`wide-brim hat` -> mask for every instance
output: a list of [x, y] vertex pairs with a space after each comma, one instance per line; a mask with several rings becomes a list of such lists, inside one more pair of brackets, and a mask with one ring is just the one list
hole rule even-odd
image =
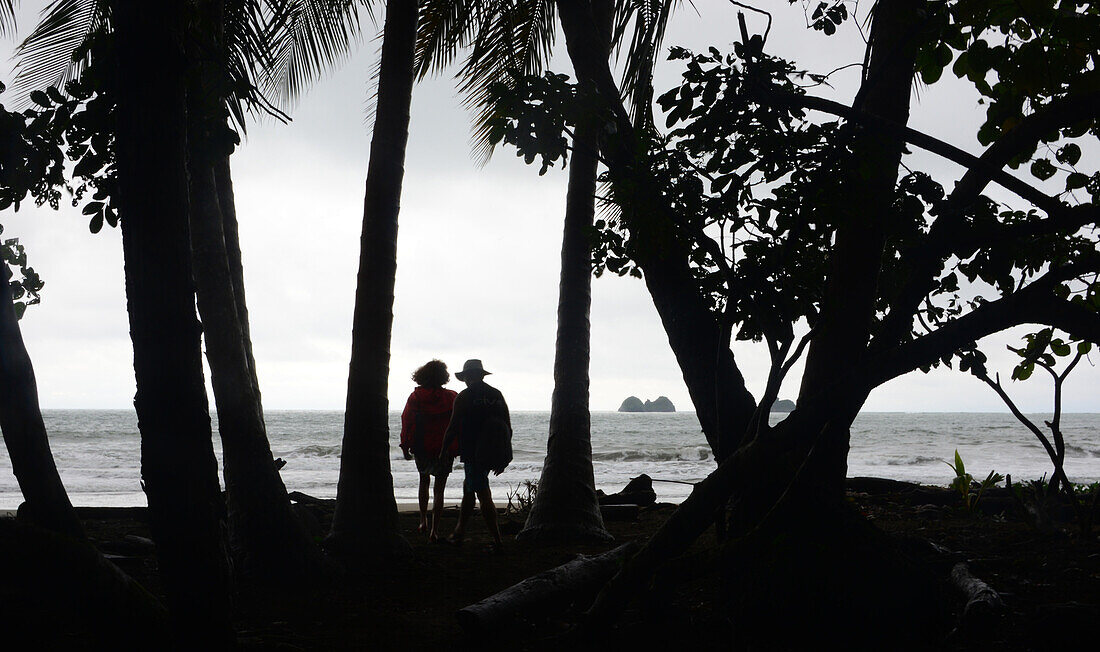
[[465, 381], [467, 373], [482, 376], [489, 375], [492, 373], [485, 370], [480, 359], [470, 359], [464, 363], [462, 371], [455, 373], [455, 377], [460, 381]]

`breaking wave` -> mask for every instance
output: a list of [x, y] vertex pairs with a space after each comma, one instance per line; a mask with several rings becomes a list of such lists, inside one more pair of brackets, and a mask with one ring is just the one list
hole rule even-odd
[[289, 455], [293, 456], [316, 457], [325, 457], [334, 456], [339, 457], [341, 450], [341, 445], [325, 445], [315, 444], [300, 447], [293, 450]]
[[886, 459], [885, 464], [889, 466], [906, 466], [926, 464], [940, 461], [944, 461], [943, 458], [928, 456], [910, 456], [912, 457], [894, 458]]
[[599, 452], [593, 453], [593, 460], [603, 462], [649, 462], [684, 461], [699, 462], [711, 459], [711, 453], [708, 448], [700, 446], [670, 451], [619, 451]]

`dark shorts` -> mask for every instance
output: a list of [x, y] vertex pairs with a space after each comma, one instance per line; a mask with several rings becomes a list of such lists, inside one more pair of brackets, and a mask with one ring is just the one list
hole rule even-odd
[[453, 456], [445, 455], [441, 458], [432, 457], [428, 456], [414, 455], [414, 458], [417, 470], [422, 475], [426, 474], [438, 477], [446, 477], [451, 473], [454, 459]]
[[471, 463], [464, 463], [465, 479], [463, 485], [464, 493], [478, 492], [483, 491], [489, 488], [489, 469], [482, 469]]

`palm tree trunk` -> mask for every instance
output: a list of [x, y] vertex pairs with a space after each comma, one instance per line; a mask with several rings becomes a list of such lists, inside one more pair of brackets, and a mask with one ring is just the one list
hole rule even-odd
[[[576, 128], [570, 165], [562, 249], [552, 403], [546, 456], [532, 509], [517, 539], [540, 540], [608, 540], [612, 538], [605, 528], [595, 490], [592, 456], [589, 396], [591, 279], [592, 263], [590, 232], [594, 221], [599, 125], [592, 121]], [[611, 7], [606, 0], [593, 3], [601, 23], [598, 27], [606, 33], [610, 43]]]
[[224, 509], [219, 488], [201, 360], [199, 323], [196, 319], [191, 267], [186, 156], [185, 60], [182, 47], [185, 4], [182, 0], [156, 2], [122, 2], [115, 5], [112, 17], [115, 26], [118, 88], [116, 136], [120, 210], [127, 298], [137, 389], [135, 404], [141, 436], [142, 478], [149, 505], [148, 516], [170, 609], [184, 646], [225, 646], [234, 636], [229, 622], [228, 577], [220, 524]]
[[209, 160], [199, 155], [190, 164], [191, 226], [192, 252], [198, 300], [222, 443], [230, 545], [235, 576], [255, 581], [297, 579], [307, 579], [312, 562], [318, 561], [319, 551], [291, 510], [286, 488], [275, 466], [266, 432], [261, 399], [254, 383], [243, 328], [237, 312], [231, 271], [229, 267], [214, 172]]
[[238, 317], [242, 330], [252, 382], [259, 394], [259, 384], [252, 347], [243, 273], [243, 266], [239, 238], [239, 233], [229, 155], [223, 155], [214, 162], [214, 173], [223, 228], [225, 247]]
[[416, 2], [409, 0], [387, 0], [376, 113], [366, 185], [363, 226], [353, 321], [352, 347], [337, 502], [328, 544], [332, 549], [348, 556], [371, 550], [398, 552], [408, 546], [397, 530], [397, 513], [389, 461], [388, 382], [399, 207], [414, 75], [413, 59], [418, 9]]
[[[638, 220], [626, 219], [633, 244], [632, 255], [644, 273], [644, 279], [680, 367], [702, 429], [717, 461], [725, 459], [739, 446], [756, 409], [756, 404], [735, 361], [728, 338], [700, 291], [688, 263], [689, 250], [674, 237], [666, 215], [640, 215]], [[593, 15], [585, 3], [559, 0], [556, 4], [570, 59], [579, 80], [592, 86], [605, 103], [614, 129], [604, 130], [601, 150], [614, 181], [635, 189], [640, 195], [633, 202], [640, 211], [660, 211], [663, 199], [654, 195], [655, 186], [644, 179], [636, 159], [634, 130], [622, 105]]]
[[[219, 71], [212, 69], [199, 47], [190, 57], [194, 65], [189, 83], [188, 152], [191, 246], [198, 307], [201, 316], [223, 450], [230, 548], [235, 576], [255, 581], [306, 580], [319, 562], [320, 552], [292, 511], [286, 489], [275, 466], [269, 444], [247, 328], [238, 308], [243, 309], [243, 296], [238, 299], [236, 289], [243, 285], [234, 209], [231, 221], [225, 219], [223, 208], [233, 209], [232, 187], [229, 183], [227, 152], [231, 149], [217, 82]], [[222, 29], [221, 2], [204, 3], [200, 31], [207, 36], [215, 35]], [[237, 266], [230, 265], [227, 229], [231, 226]], [[224, 190], [218, 184], [219, 179], [228, 184]]]
[[43, 528], [84, 541], [84, 532], [68, 497], [52, 456], [40, 408], [34, 370], [22, 337], [15, 312], [9, 283], [12, 273], [7, 264], [0, 260], [0, 425], [13, 469], [25, 501], [18, 515]]

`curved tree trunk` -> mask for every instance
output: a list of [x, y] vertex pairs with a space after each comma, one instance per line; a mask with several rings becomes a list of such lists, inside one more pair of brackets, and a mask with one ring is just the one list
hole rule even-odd
[[[41, 413], [33, 367], [19, 330], [9, 283], [12, 271], [0, 260], [0, 423], [11, 462], [25, 500], [19, 511], [19, 522], [0, 534], [0, 557], [21, 560], [5, 576], [5, 581], [22, 599], [16, 610], [50, 613], [50, 619], [75, 620], [85, 618], [102, 637], [97, 643], [113, 645], [166, 644], [169, 639], [166, 611], [156, 598], [107, 559], [88, 541], [55, 466]], [[16, 631], [7, 633], [17, 641], [24, 632]]]
[[[872, 174], [861, 174], [859, 170], [845, 170], [849, 196], [868, 197], [870, 201], [839, 221], [850, 243], [838, 244], [833, 254], [833, 270], [824, 310], [834, 311], [832, 328], [822, 330], [812, 342], [818, 353], [812, 367], [809, 361], [798, 408], [772, 430], [740, 447], [692, 491], [674, 514], [602, 592], [592, 610], [602, 617], [615, 613], [663, 561], [684, 552], [709, 524], [711, 515], [733, 495], [737, 498], [734, 536], [743, 536], [760, 526], [764, 519], [798, 519], [800, 515], [837, 514], [845, 470], [849, 427], [871, 389], [857, 375], [838, 375], [862, 357], [873, 309], [865, 294], [874, 294], [876, 269], [870, 259], [880, 265], [882, 224], [862, 234], [860, 225], [870, 221], [887, 222], [891, 213], [889, 200], [895, 183], [902, 143], [874, 133], [856, 132], [852, 148], [881, 162]], [[907, 119], [916, 48], [907, 36], [921, 25], [916, 11], [921, 0], [885, 0], [876, 5], [871, 37], [872, 49], [871, 65], [859, 99], [867, 109], [903, 125]], [[835, 327], [847, 319], [863, 344], [854, 344], [853, 333]], [[847, 365], [836, 359], [831, 347], [850, 352]], [[872, 276], [856, 279], [852, 276], [859, 271]], [[856, 288], [835, 286], [851, 282]], [[782, 500], [784, 509], [774, 509]]]
[[242, 332], [248, 360], [249, 370], [255, 390], [259, 395], [259, 384], [252, 347], [243, 273], [243, 267], [230, 162], [230, 155], [224, 155], [217, 158], [214, 163], [214, 174], [222, 222], [225, 248], [238, 318]]
[[[825, 209], [834, 212], [837, 226], [817, 332], [809, 347], [797, 404], [820, 410], [832, 410], [836, 417], [817, 444], [820, 462], [812, 470], [822, 489], [842, 498], [849, 444], [849, 427], [859, 410], [840, 414], [823, 396], [831, 394], [836, 383], [852, 382], [844, 376], [855, 362], [865, 357], [875, 316], [883, 249], [892, 229], [898, 172], [906, 142], [898, 136], [891, 137], [859, 127], [849, 127], [854, 131], [850, 150], [861, 169], [849, 171], [839, 180], [846, 200]], [[917, 50], [924, 21], [919, 18], [925, 0], [883, 0], [876, 5], [871, 35], [867, 75], [853, 103], [856, 109], [898, 125], [908, 123]]]
[[[516, 537], [522, 540], [611, 540], [611, 536], [605, 527], [596, 495], [592, 457], [589, 397], [591, 279], [592, 273], [590, 231], [594, 220], [598, 150], [598, 124], [593, 121], [576, 129], [570, 165], [562, 248], [553, 390], [547, 449], [534, 503], [523, 529]], [[601, 28], [610, 43], [611, 7], [606, 0], [593, 2]]]
[[407, 550], [408, 545], [397, 531], [397, 513], [389, 460], [388, 383], [399, 208], [414, 76], [413, 57], [418, 15], [417, 3], [411, 0], [387, 0], [376, 111], [365, 193], [363, 226], [353, 322], [352, 347], [337, 499], [328, 546], [348, 558], [372, 551], [391, 553]]
[[660, 197], [655, 195], [656, 186], [643, 178], [636, 160], [634, 130], [623, 106], [591, 11], [584, 3], [559, 0], [557, 5], [570, 59], [579, 80], [593, 86], [597, 95], [602, 97], [612, 124], [602, 131], [604, 138], [601, 149], [613, 180], [637, 190], [636, 211], [656, 211], [658, 215], [623, 216], [632, 240], [632, 255], [644, 274], [644, 279], [680, 367], [702, 429], [717, 461], [725, 459], [739, 446], [755, 412], [756, 402], [747, 388], [729, 345], [729, 337], [702, 296], [688, 263], [689, 249], [675, 238]]
[[[203, 57], [202, 47], [196, 47], [189, 91], [188, 137], [191, 244], [198, 307], [202, 322], [222, 444], [230, 548], [235, 576], [261, 582], [308, 579], [321, 553], [291, 509], [287, 491], [274, 463], [266, 431], [260, 394], [245, 321], [238, 309], [244, 307], [243, 297], [237, 298], [237, 288], [243, 289], [234, 209], [231, 220], [224, 219], [223, 208], [233, 209], [232, 187], [220, 188], [217, 181], [229, 182], [227, 153], [232, 149], [218, 86], [218, 74]], [[221, 2], [208, 2], [203, 4], [202, 34], [217, 34], [222, 28]], [[230, 225], [237, 265], [231, 267], [228, 246]]]
[[196, 318], [189, 241], [186, 155], [185, 62], [181, 44], [185, 5], [181, 0], [166, 0], [156, 3], [122, 2], [113, 7], [118, 78], [116, 136], [120, 210], [127, 298], [137, 389], [135, 400], [141, 439], [143, 485], [147, 496], [150, 531], [157, 546], [159, 567], [173, 618], [184, 646], [226, 646], [233, 638], [229, 614], [227, 566], [219, 528], [224, 509], [219, 488], [201, 360], [199, 323]]
[[14, 472], [25, 501], [19, 512], [20, 516], [41, 527], [80, 540], [84, 540], [84, 532], [68, 497], [52, 456], [40, 408], [34, 370], [23, 340], [14, 308], [10, 285], [11, 271], [6, 262], [0, 261], [0, 425]]

